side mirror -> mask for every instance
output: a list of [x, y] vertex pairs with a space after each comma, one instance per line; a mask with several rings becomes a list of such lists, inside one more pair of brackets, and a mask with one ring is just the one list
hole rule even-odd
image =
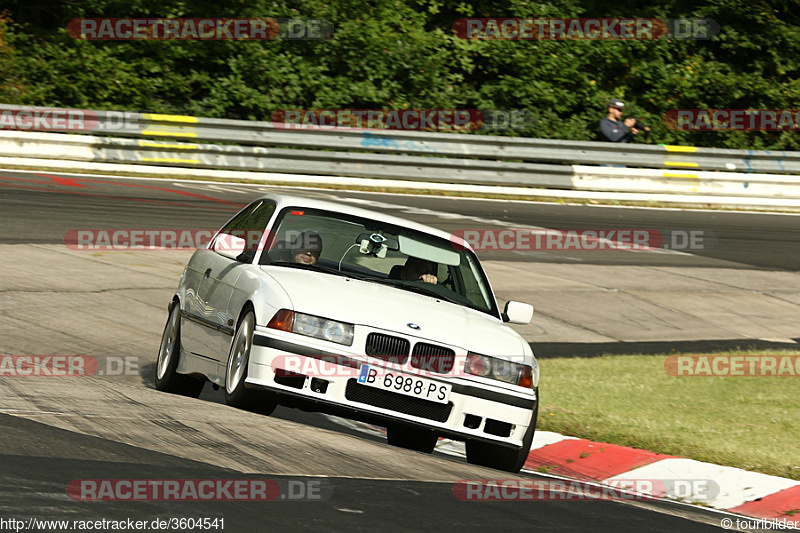
[[531, 322], [534, 311], [533, 306], [524, 303], [513, 301], [508, 301], [505, 306], [502, 316], [503, 321], [514, 324], [528, 324]]
[[214, 241], [212, 249], [216, 252], [223, 256], [237, 261], [239, 257], [245, 250], [246, 246], [246, 241], [244, 238], [229, 234], [219, 233]]

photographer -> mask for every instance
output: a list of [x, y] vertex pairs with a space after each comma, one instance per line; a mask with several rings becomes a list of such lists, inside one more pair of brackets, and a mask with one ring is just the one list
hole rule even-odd
[[613, 98], [608, 103], [608, 115], [600, 121], [600, 140], [614, 142], [619, 142], [626, 143], [631, 142], [634, 136], [643, 131], [648, 135], [650, 131], [650, 127], [644, 125], [635, 118], [626, 118], [624, 122], [620, 122], [625, 105], [623, 101]]

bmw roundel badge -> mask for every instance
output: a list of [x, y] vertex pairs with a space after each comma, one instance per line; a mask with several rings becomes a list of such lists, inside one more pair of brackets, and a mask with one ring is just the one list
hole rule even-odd
[[415, 323], [412, 322], [407, 324], [408, 327], [415, 330], [420, 330], [420, 326]]

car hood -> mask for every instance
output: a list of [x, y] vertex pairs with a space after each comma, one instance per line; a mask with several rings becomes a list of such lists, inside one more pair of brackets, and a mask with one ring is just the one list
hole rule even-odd
[[[523, 353], [523, 339], [513, 330], [499, 320], [485, 313], [429, 296], [414, 293], [386, 285], [335, 275], [299, 269], [273, 266], [262, 266], [262, 270], [280, 284], [289, 296], [295, 311], [307, 313], [351, 323], [397, 332], [405, 336], [429, 340], [488, 355], [518, 356]], [[418, 331], [409, 327], [410, 322], [419, 326]]]

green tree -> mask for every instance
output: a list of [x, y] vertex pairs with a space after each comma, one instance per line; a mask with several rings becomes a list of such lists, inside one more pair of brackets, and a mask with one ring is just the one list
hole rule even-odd
[[[91, 0], [12, 0], [0, 22], [0, 101], [17, 104], [160, 112], [265, 120], [276, 110], [298, 108], [427, 108], [529, 109], [536, 119], [526, 130], [501, 134], [577, 140], [593, 140], [608, 97], [625, 98], [632, 113], [655, 129], [648, 142], [759, 149], [798, 149], [797, 132], [672, 132], [663, 122], [670, 109], [720, 108], [795, 109], [800, 98], [800, 26], [794, 1], [710, 0], [700, 3], [681, 0], [655, 0], [645, 6], [632, 0], [619, 0], [611, 4], [597, 0], [487, 1], [432, 0], [342, 1], [233, 0], [222, 7], [211, 1]], [[320, 17], [334, 23], [333, 38], [317, 41], [84, 41], [71, 38], [65, 29], [69, 20], [84, 17]], [[711, 39], [507, 41], [459, 39], [453, 32], [454, 21], [468, 17], [514, 17], [537, 18], [592, 17], [713, 19], [719, 26], [719, 34]]]

